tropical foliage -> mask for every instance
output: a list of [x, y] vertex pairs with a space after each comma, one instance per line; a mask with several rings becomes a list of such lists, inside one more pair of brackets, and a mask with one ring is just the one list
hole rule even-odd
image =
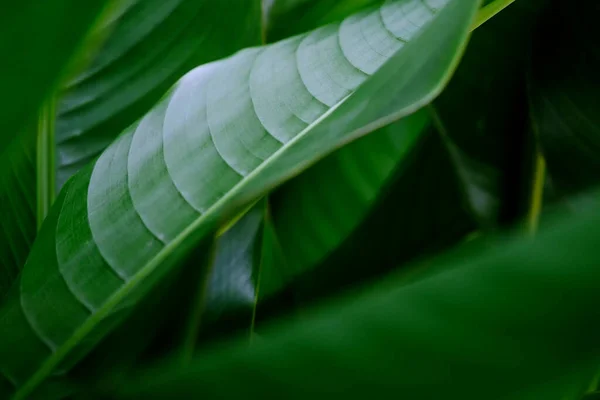
[[579, 399], [594, 395], [599, 369], [600, 216], [595, 189], [599, 174], [600, 129], [597, 69], [600, 64], [596, 1], [518, 0], [140, 0], [25, 0], [3, 12], [0, 34], [3, 131], [0, 144], [0, 399], [112, 398], [326, 398], [348, 396], [420, 399]]

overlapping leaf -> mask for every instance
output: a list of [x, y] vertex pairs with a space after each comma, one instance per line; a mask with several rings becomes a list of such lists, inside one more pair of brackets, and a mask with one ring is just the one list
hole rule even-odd
[[[360, 286], [397, 268], [407, 267], [406, 262], [426, 254], [434, 254], [461, 240], [476, 227], [463, 204], [457, 178], [440, 137], [430, 126], [409, 153], [398, 157], [383, 158], [382, 154], [395, 155], [393, 146], [387, 146], [385, 151], [377, 152], [385, 143], [397, 138], [395, 127], [391, 125], [382, 132], [376, 132], [341, 149], [285, 186], [273, 196], [273, 217], [287, 263], [285, 270], [289, 290], [282, 295], [297, 304], [311, 303], [336, 294], [340, 290]], [[315, 185], [320, 187], [319, 194], [310, 194]], [[266, 302], [265, 307], [272, 307], [272, 302]], [[266, 287], [260, 291], [265, 295]], [[275, 302], [282, 302], [279, 296]]]
[[[259, 2], [232, 0], [218, 2], [187, 0], [160, 1], [152, 0], [131, 0], [117, 2], [95, 28], [84, 53], [76, 57], [78, 61], [72, 69], [84, 70], [54, 95], [58, 98], [57, 135], [58, 171], [51, 165], [45, 165], [45, 172], [50, 178], [48, 184], [54, 181], [53, 174], [57, 174], [59, 187], [75, 172], [104, 150], [122, 131], [141, 117], [179, 77], [197, 65], [227, 56], [245, 46], [258, 44], [260, 27]], [[4, 245], [0, 250], [0, 296], [4, 294], [18, 272], [23, 266], [36, 232], [35, 198], [46, 194], [36, 190], [36, 142], [31, 128], [2, 155], [2, 187], [0, 191], [0, 207], [3, 216], [0, 240]], [[235, 32], [219, 22], [225, 15], [228, 23], [238, 27]], [[74, 20], [77, 9], [71, 9]], [[32, 116], [29, 122], [35, 122], [37, 116]]]
[[596, 211], [574, 219], [563, 220], [534, 240], [522, 237], [496, 243], [486, 251], [479, 248], [460, 251], [432, 263], [430, 272], [408, 282], [400, 275], [374, 285], [364, 292], [323, 307], [308, 318], [274, 327], [251, 347], [238, 343], [214, 352], [202, 354], [188, 367], [176, 367], [166, 364], [110, 392], [111, 398], [138, 399], [191, 398], [201, 396], [225, 399], [261, 399], [269, 396], [292, 399], [369, 398], [449, 399], [548, 400], [580, 399], [597, 374], [600, 352], [597, 338], [600, 333], [600, 298], [596, 295], [600, 280], [600, 253], [596, 251], [600, 232], [600, 214]]
[[[87, 69], [72, 80], [63, 90], [59, 105], [57, 123], [58, 167], [58, 182], [61, 186], [70, 176], [105, 149], [120, 132], [145, 114], [180, 77], [194, 67], [229, 55], [242, 47], [260, 44], [260, 2], [233, 0], [216, 1], [176, 0], [134, 0], [101, 29], [108, 38]], [[236, 29], [230, 29], [219, 24], [235, 25]]]
[[[442, 95], [430, 106], [436, 117], [435, 129], [443, 129], [444, 142], [451, 155], [451, 163], [434, 137], [421, 145], [414, 144], [426, 136], [420, 132], [430, 125], [428, 112], [424, 111], [384, 128], [337, 151], [272, 194], [273, 217], [287, 261], [285, 270], [290, 281], [296, 278], [295, 293], [302, 292], [305, 299], [314, 299], [319, 287], [326, 294], [329, 289], [354, 281], [361, 282], [367, 277], [393, 267], [419, 254], [419, 250], [433, 251], [437, 246], [454, 242], [475, 226], [469, 219], [474, 219], [485, 227], [495, 227], [502, 221], [513, 220], [523, 199], [520, 182], [525, 179], [526, 150], [525, 56], [528, 42], [521, 39], [529, 35], [536, 13], [530, 3], [513, 5], [476, 30], [459, 68]], [[463, 209], [468, 210], [476, 219], [464, 214]], [[367, 269], [362, 266], [366, 263], [377, 265]]]
[[[130, 128], [90, 167], [75, 176], [64, 194], [64, 202], [44, 228], [23, 271], [21, 285], [0, 312], [0, 326], [13, 332], [0, 345], [0, 371], [18, 387], [16, 398], [24, 397], [64, 362], [64, 370], [89, 349], [165, 272], [223, 219], [274, 186], [346, 142], [419, 109], [437, 95], [455, 67], [464, 48], [470, 24], [479, 1], [396, 0], [333, 25], [267, 47], [247, 49], [227, 59], [197, 68], [186, 75], [148, 115]], [[19, 359], [5, 355], [27, 346], [27, 356]], [[44, 300], [51, 292], [53, 302]]]
[[[103, 10], [111, 11], [114, 3], [104, 0], [93, 0], [84, 4], [78, 1], [60, 0], [52, 2], [24, 1], [5, 6], [0, 17], [0, 51], [4, 61], [0, 67], [0, 88], [3, 94], [0, 104], [0, 115], [3, 131], [0, 135], [0, 181], [2, 185], [0, 196], [0, 215], [2, 223], [0, 230], [0, 297], [2, 298], [23, 264], [36, 233], [35, 206], [35, 129], [39, 111], [43, 103], [52, 93], [65, 77], [74, 56]], [[110, 2], [112, 7], [105, 8]]]

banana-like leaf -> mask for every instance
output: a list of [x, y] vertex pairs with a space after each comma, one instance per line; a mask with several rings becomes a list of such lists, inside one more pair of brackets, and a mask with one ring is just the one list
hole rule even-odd
[[[214, 1], [179, 0], [172, 1], [154, 0], [133, 0], [119, 3], [94, 31], [90, 43], [104, 42], [100, 49], [96, 44], [85, 48], [93, 54], [79, 55], [80, 64], [91, 60], [91, 65], [68, 83], [60, 95], [56, 126], [58, 160], [57, 171], [53, 171], [53, 165], [47, 165], [49, 175], [56, 172], [59, 187], [75, 172], [106, 148], [121, 132], [146, 113], [177, 79], [195, 66], [224, 57], [246, 46], [260, 44], [259, 2], [234, 0]], [[5, 293], [24, 263], [36, 233], [36, 141], [30, 131], [25, 134], [0, 156], [0, 209], [2, 213], [0, 239], [0, 298]], [[237, 27], [235, 32], [219, 22], [213, 15], [227, 16], [227, 23]]]
[[211, 353], [202, 354], [188, 367], [165, 366], [142, 375], [119, 387], [110, 398], [136, 399], [207, 398], [232, 399], [261, 399], [267, 397], [293, 399], [370, 398], [444, 399], [579, 400], [597, 374], [600, 357], [600, 297], [596, 294], [600, 279], [598, 240], [600, 233], [600, 215], [597, 210], [576, 218], [565, 219], [536, 238], [518, 237], [506, 242], [500, 241], [484, 251], [478, 248], [466, 249], [430, 262], [432, 271], [408, 283], [402, 276], [390, 278], [357, 294], [321, 308], [311, 316], [275, 327], [251, 347], [238, 343]]
[[[526, 119], [524, 72], [527, 41], [517, 42], [528, 35], [536, 14], [528, 5], [515, 4], [476, 30], [461, 64], [444, 92], [431, 106], [437, 115], [436, 128], [444, 130], [443, 134], [452, 162], [434, 148], [440, 144], [430, 139], [423, 147], [414, 144], [424, 136], [420, 132], [431, 124], [428, 112], [424, 110], [340, 149], [272, 194], [273, 218], [287, 262], [288, 283], [294, 280], [303, 282], [300, 289], [296, 281], [294, 292], [302, 291], [302, 298], [314, 299], [318, 286], [348, 284], [355, 265], [361, 272], [353, 276], [358, 281], [396, 266], [425, 250], [432, 251], [435, 243], [452, 243], [474, 227], [462, 210], [463, 200], [468, 211], [484, 226], [495, 227], [499, 221], [515, 217], [517, 207], [524, 197], [514, 184], [520, 180], [525, 163]], [[407, 228], [397, 230], [391, 243], [388, 226], [402, 226]], [[419, 184], [430, 173], [437, 185]], [[368, 261], [378, 266], [366, 269], [361, 266]], [[523, 154], [521, 161], [515, 162], [515, 154]], [[263, 285], [262, 295], [272, 289]], [[318, 196], [313, 191], [314, 186], [319, 187]], [[371, 260], [365, 260], [361, 255], [366, 253]], [[395, 251], [386, 251], [386, 243]], [[461, 192], [465, 199], [455, 196]]]
[[[446, 84], [464, 51], [469, 28], [480, 1], [475, 0], [396, 0], [328, 27], [266, 47], [247, 49], [227, 59], [197, 68], [186, 75], [151, 112], [121, 135], [93, 165], [75, 176], [70, 183], [61, 208], [42, 230], [43, 237], [37, 240], [22, 274], [19, 287], [0, 311], [0, 332], [10, 331], [0, 342], [0, 371], [18, 388], [14, 398], [24, 398], [54, 370], [66, 369], [88, 350], [183, 256], [220, 224], [280, 182], [296, 174], [339, 146], [415, 111], [432, 100]], [[15, 349], [29, 349], [23, 357], [14, 357]], [[45, 301], [50, 292], [54, 301]]]
[[93, 0], [82, 2], [74, 0], [39, 1], [35, 0], [27, 0], [4, 5], [0, 19], [0, 53], [5, 58], [0, 67], [0, 88], [4, 99], [0, 104], [0, 115], [3, 131], [0, 137], [0, 156], [4, 151], [10, 142], [36, 119], [36, 115], [42, 104], [60, 82], [68, 68], [69, 61], [84, 40], [90, 27], [110, 1], [104, 0]]
[[[440, 191], [432, 196], [420, 195], [414, 188], [410, 194], [400, 188], [394, 191], [400, 196], [394, 201], [385, 193], [394, 180], [394, 187], [414, 184], [414, 180], [397, 170], [409, 163], [410, 146], [418, 139], [429, 119], [424, 111], [337, 151], [280, 189], [272, 196], [273, 217], [287, 261], [288, 282], [308, 273], [310, 284], [302, 285], [311, 288], [330, 281], [316, 271], [317, 265], [330, 256], [326, 264], [342, 263], [346, 278], [353, 259], [361, 259], [360, 253], [371, 252], [374, 264], [395, 266], [415, 255], [419, 240], [411, 224], [408, 231], [396, 233], [407, 246], [401, 249], [394, 243], [396, 259], [377, 259], [377, 254], [388, 255], [380, 247], [390, 234], [379, 227], [370, 230], [363, 236], [355, 230], [362, 224], [371, 227], [376, 226], [377, 215], [369, 215], [378, 199], [392, 205], [387, 213], [389, 226], [404, 225], [420, 212], [414, 207], [424, 207], [433, 211], [423, 212], [420, 227], [430, 226], [430, 236], [448, 244], [451, 235], [464, 234], [470, 223], [454, 220], [453, 229], [444, 230], [448, 240], [443, 240], [435, 223], [428, 225], [427, 220], [439, 220], [442, 214], [437, 211], [444, 207], [451, 216], [461, 215], [461, 204], [450, 187], [442, 193], [442, 185], [438, 184]], [[431, 105], [436, 115], [436, 128], [441, 130], [453, 162], [449, 164], [444, 156], [419, 154], [411, 171], [416, 174], [425, 174], [434, 159], [441, 163], [436, 180], [459, 185], [467, 208], [479, 223], [486, 227], [496, 227], [500, 221], [512, 220], [522, 210], [525, 197], [516, 183], [521, 181], [528, 160], [525, 148], [527, 135], [524, 77], [525, 56], [528, 42], [520, 39], [529, 35], [537, 10], [528, 3], [513, 5], [476, 31], [462, 63], [443, 94]], [[319, 2], [310, 1], [301, 4], [315, 13]], [[288, 28], [294, 22], [276, 14], [270, 18], [279, 17]], [[458, 183], [450, 169], [455, 168], [459, 177]], [[320, 187], [318, 196], [311, 191], [314, 186]], [[271, 290], [263, 285], [262, 295]], [[366, 274], [382, 269], [374, 268], [367, 270]], [[421, 190], [428, 192], [430, 188], [420, 185]], [[284, 8], [287, 2], [274, 2]], [[342, 3], [349, 6], [357, 2], [347, 1]], [[316, 13], [325, 19], [328, 13]], [[515, 154], [519, 155], [520, 161], [515, 163]], [[433, 142], [426, 147], [436, 147]], [[320, 264], [319, 269], [328, 267]]]
[[[107, 35], [107, 39], [87, 69], [77, 76], [65, 87], [59, 104], [56, 129], [58, 149], [58, 181], [59, 187], [74, 173], [105, 149], [122, 131], [145, 114], [182, 75], [196, 66], [225, 57], [242, 48], [260, 44], [260, 1], [230, 0], [217, 1], [203, 0], [134, 0], [128, 2], [127, 6], [97, 33]], [[224, 29], [224, 23], [236, 29]]]
[[[554, 2], [553, 7], [549, 9], [543, 24], [536, 36], [529, 77], [533, 127], [539, 138], [552, 182], [552, 190], [557, 198], [565, 200], [569, 196], [596, 184], [600, 178], [600, 99], [598, 95], [600, 80], [597, 72], [600, 67], [600, 46], [596, 38], [600, 35], [600, 26], [593, 16], [600, 10], [598, 2], [591, 0], [581, 0], [575, 7], [568, 3]], [[547, 40], [549, 34], [557, 38], [551, 45]]]

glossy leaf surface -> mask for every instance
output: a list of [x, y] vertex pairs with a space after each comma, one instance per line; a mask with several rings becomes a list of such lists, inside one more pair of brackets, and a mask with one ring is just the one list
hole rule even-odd
[[[48, 174], [58, 173], [57, 180], [59, 187], [77, 170], [91, 161], [117, 137], [119, 133], [141, 117], [179, 77], [197, 65], [226, 56], [243, 47], [260, 43], [259, 3], [233, 0], [216, 2], [185, 0], [156, 1], [152, 0], [133, 0], [115, 4], [90, 35], [89, 44], [85, 49], [88, 54], [79, 54], [74, 70], [83, 72], [70, 80], [56, 97], [60, 100], [56, 124], [57, 132], [58, 171], [51, 165], [45, 165]], [[36, 233], [36, 219], [35, 200], [40, 193], [36, 189], [36, 142], [31, 128], [1, 156], [3, 185], [0, 191], [0, 208], [3, 212], [1, 235], [6, 249], [0, 248], [0, 296], [7, 290], [17, 273], [23, 266]], [[227, 12], [227, 23], [238, 27], [234, 33], [213, 15], [225, 16], [224, 9], [235, 9], [236, 13]]]
[[[260, 44], [260, 2], [233, 0], [216, 1], [200, 0], [133, 0], [96, 34], [108, 36], [105, 42], [87, 69], [70, 81], [63, 90], [58, 110], [57, 129], [58, 159], [58, 182], [60, 186], [74, 173], [98, 155], [115, 139], [118, 134], [145, 114], [184, 73], [199, 65], [227, 56], [243, 47]], [[236, 26], [234, 30], [225, 27]]]
[[[401, 0], [385, 2], [381, 7], [331, 26], [268, 47], [247, 49], [227, 59], [200, 67], [188, 73], [148, 115], [130, 128], [91, 166], [74, 177], [53, 220], [45, 225], [46, 237], [37, 241], [22, 274], [20, 292], [0, 312], [2, 330], [22, 331], [1, 343], [0, 354], [28, 345], [27, 359], [0, 358], [0, 369], [20, 388], [16, 397], [24, 397], [67, 359], [66, 369], [107, 331], [168, 269], [222, 221], [275, 185], [346, 142], [417, 110], [438, 94], [455, 67], [464, 48], [469, 27], [479, 2], [475, 1], [432, 1]], [[26, 324], [18, 325], [12, 305], [21, 303]], [[274, 77], [271, 69], [297, 59], [297, 69], [286, 68]], [[372, 37], [362, 35], [362, 24], [375, 29]], [[55, 302], [44, 301], [44, 293], [52, 293]], [[394, 81], [393, 90], [381, 91]]]

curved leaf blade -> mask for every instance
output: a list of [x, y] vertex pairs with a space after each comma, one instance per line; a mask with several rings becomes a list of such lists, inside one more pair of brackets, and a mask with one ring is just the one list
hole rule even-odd
[[[199, 64], [226, 56], [247, 45], [259, 43], [259, 30], [258, 2], [241, 2], [234, 0], [215, 2], [188, 0], [163, 1], [149, 0], [119, 1], [95, 29], [88, 42], [92, 44], [81, 50], [92, 54], [79, 55], [77, 69], [91, 59], [91, 64], [65, 86], [59, 98], [60, 111], [58, 115], [58, 183], [61, 187], [69, 176], [85, 165], [115, 139], [119, 133], [142, 116], [180, 76]], [[0, 179], [4, 184], [0, 193], [0, 208], [5, 211], [0, 234], [4, 244], [0, 251], [0, 297], [7, 292], [16, 275], [22, 268], [36, 234], [36, 211], [29, 202], [36, 198], [35, 139], [30, 130], [23, 133], [1, 156], [2, 171]], [[235, 9], [237, 14], [227, 13], [228, 23], [238, 27], [234, 35], [228, 26], [218, 27], [216, 19], [206, 17], [218, 13], [223, 14], [223, 7]], [[54, 168], [48, 168], [47, 175], [55, 175]], [[54, 181], [50, 176], [47, 182]]]
[[499, 241], [484, 251], [478, 248], [471, 253], [457, 252], [433, 262], [433, 271], [408, 283], [402, 275], [379, 283], [357, 295], [339, 300], [316, 311], [308, 318], [274, 327], [250, 348], [238, 342], [220, 350], [204, 354], [187, 367], [173, 367], [168, 364], [142, 375], [115, 390], [111, 398], [146, 399], [190, 398], [198, 395], [225, 399], [277, 397], [294, 399], [343, 397], [394, 397], [399, 395], [412, 399], [481, 399], [482, 393], [489, 399], [549, 400], [576, 399], [582, 396], [597, 373], [600, 351], [597, 338], [600, 333], [598, 285], [600, 281], [600, 253], [596, 252], [600, 225], [600, 215], [597, 211], [577, 218], [564, 219], [534, 239], [519, 237], [506, 242]]
[[[382, 43], [389, 43], [393, 35], [398, 43], [387, 61], [378, 57], [362, 61], [361, 67], [381, 65], [371, 77], [352, 66], [337, 46], [337, 32], [327, 26], [302, 37], [297, 49], [309, 60], [320, 61], [310, 67], [298, 65], [298, 75], [289, 77], [289, 69], [276, 77], [284, 79], [279, 102], [266, 110], [282, 109], [281, 104], [288, 105], [289, 113], [285, 123], [273, 112], [260, 112], [253, 104], [268, 100], [269, 87], [250, 98], [253, 61], [272, 51], [283, 51], [298, 38], [260, 49], [247, 49], [228, 59], [200, 67], [186, 75], [168, 96], [139, 123], [135, 124], [104, 152], [95, 165], [74, 177], [57, 220], [46, 225], [47, 231], [56, 228], [56, 246], [43, 241], [36, 242], [30, 260], [37, 264], [45, 257], [52, 265], [45, 273], [60, 280], [46, 280], [38, 272], [41, 266], [28, 263], [24, 268], [20, 296], [33, 331], [50, 350], [28, 365], [15, 398], [24, 398], [69, 356], [71, 362], [104, 335], [110, 322], [132, 307], [173, 264], [227, 218], [283, 180], [295, 174], [332, 150], [391, 121], [415, 112], [439, 93], [457, 64], [465, 46], [470, 24], [478, 6], [478, 0], [427, 1], [399, 0], [386, 2], [378, 11], [383, 16], [377, 31], [385, 34]], [[36, 294], [39, 285], [61, 297], [74, 315], [52, 322], [52, 306]], [[131, 179], [143, 167], [152, 172], [153, 185], [150, 192], [144, 192], [145, 179]], [[103, 276], [112, 290], [90, 293], [90, 285], [98, 283], [90, 276]], [[0, 325], [10, 326], [11, 307], [0, 310]], [[153, 145], [153, 152], [130, 144], [141, 137]], [[26, 344], [18, 341], [2, 341], [0, 351]], [[348, 74], [329, 76], [343, 61]], [[263, 79], [275, 77], [265, 65], [259, 73]], [[79, 224], [78, 236], [71, 235], [71, 224]], [[170, 221], [169, 230], [157, 230], [165, 221]], [[301, 121], [307, 126], [300, 132], [293, 132]], [[157, 201], [151, 209], [140, 199]], [[147, 129], [149, 121], [158, 121], [156, 129]], [[286, 92], [291, 88], [297, 96], [291, 100]], [[294, 137], [284, 144], [286, 134]], [[353, 37], [362, 37], [358, 30]], [[10, 367], [0, 364], [3, 371]], [[81, 265], [70, 260], [82, 260]], [[290, 61], [283, 56], [277, 60]]]
[[[58, 111], [57, 126], [58, 166], [58, 182], [60, 186], [80, 168], [96, 157], [126, 128], [145, 114], [184, 73], [201, 64], [225, 57], [244, 47], [260, 44], [260, 2], [232, 0], [219, 1], [173, 0], [134, 0], [97, 34], [108, 34], [106, 42], [94, 57], [90, 66], [70, 82], [64, 89]], [[236, 26], [235, 30], [223, 28], [218, 25], [226, 14], [229, 26]]]

